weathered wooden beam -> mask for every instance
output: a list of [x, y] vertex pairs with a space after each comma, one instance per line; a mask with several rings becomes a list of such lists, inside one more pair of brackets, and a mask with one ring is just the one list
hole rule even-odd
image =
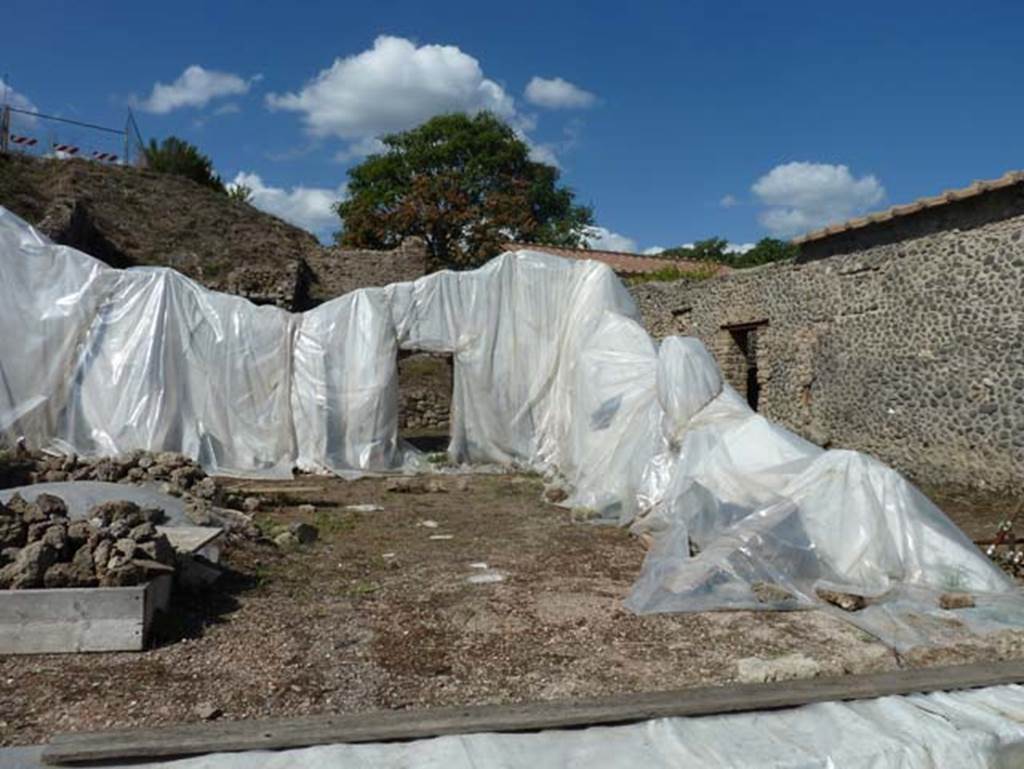
[[270, 750], [339, 743], [381, 742], [484, 732], [511, 732], [625, 723], [655, 718], [720, 714], [793, 707], [818, 702], [876, 698], [884, 696], [971, 688], [1024, 682], [1024, 660], [787, 681], [774, 683], [703, 687], [590, 700], [544, 702], [309, 717], [302, 718], [183, 724], [156, 728], [55, 736], [44, 750], [43, 761], [48, 764], [67, 764], [122, 760], [152, 760], [225, 751]]

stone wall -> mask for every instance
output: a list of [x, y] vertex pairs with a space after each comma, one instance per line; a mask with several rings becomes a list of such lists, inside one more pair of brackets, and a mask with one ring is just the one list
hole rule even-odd
[[324, 249], [320, 253], [309, 255], [306, 259], [313, 277], [308, 290], [311, 305], [319, 303], [359, 288], [387, 285], [391, 283], [415, 280], [427, 273], [427, 250], [424, 242], [420, 238], [408, 237], [396, 249], [389, 251], [350, 249], [335, 247]]
[[445, 354], [419, 353], [404, 353], [399, 360], [399, 430], [405, 434], [445, 432], [449, 427], [453, 380], [452, 356]]
[[804, 263], [779, 263], [697, 283], [645, 284], [632, 287], [647, 326], [653, 335], [682, 334], [701, 338], [718, 358], [729, 381], [750, 398], [756, 397], [760, 412], [824, 446], [852, 448], [874, 454], [922, 483], [1018, 491], [1024, 475], [1024, 215], [960, 230], [951, 230]]

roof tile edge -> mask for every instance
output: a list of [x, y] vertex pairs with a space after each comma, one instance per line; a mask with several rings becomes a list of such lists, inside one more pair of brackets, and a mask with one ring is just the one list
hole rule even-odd
[[858, 229], [904, 216], [912, 215], [924, 210], [964, 200], [1017, 184], [1024, 184], [1024, 171], [1008, 171], [999, 178], [992, 180], [976, 180], [966, 187], [945, 191], [938, 195], [920, 198], [910, 203], [892, 206], [885, 210], [850, 219], [844, 222], [822, 227], [792, 239], [792, 243], [798, 245], [818, 240], [851, 230]]

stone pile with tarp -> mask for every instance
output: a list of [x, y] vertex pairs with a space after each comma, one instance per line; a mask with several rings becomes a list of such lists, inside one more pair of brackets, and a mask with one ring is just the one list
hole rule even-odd
[[94, 506], [84, 519], [71, 520], [65, 500], [50, 494], [40, 494], [31, 503], [16, 494], [5, 504], [0, 503], [0, 589], [64, 588], [69, 587], [120, 587], [141, 584], [151, 579], [174, 571], [175, 553], [168, 540], [156, 527], [165, 521], [164, 511], [154, 508], [144, 509], [129, 501], [111, 501]]
[[16, 450], [0, 453], [0, 489], [41, 484], [63, 484], [71, 482], [90, 482], [123, 484], [146, 489], [180, 499], [187, 522], [197, 526], [214, 526], [224, 529], [229, 540], [239, 537], [255, 539], [259, 533], [251, 517], [238, 509], [244, 507], [244, 500], [224, 493], [214, 478], [208, 475], [198, 463], [180, 452], [168, 451], [153, 452], [137, 450], [113, 456], [86, 457], [74, 454], [61, 454], [50, 451], [31, 450], [21, 447]]

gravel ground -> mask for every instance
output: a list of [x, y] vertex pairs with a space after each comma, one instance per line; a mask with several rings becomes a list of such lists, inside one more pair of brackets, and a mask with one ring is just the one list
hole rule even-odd
[[[157, 647], [146, 652], [0, 657], [0, 745], [41, 742], [54, 733], [197, 720], [213, 709], [232, 719], [460, 704], [586, 697], [736, 681], [740, 660], [797, 654], [819, 674], [858, 673], [912, 666], [1024, 656], [1024, 635], [1005, 634], [953, 649], [923, 650], [902, 659], [854, 627], [822, 612], [766, 613], [735, 612], [637, 617], [620, 608], [645, 554], [625, 530], [574, 522], [569, 512], [542, 502], [540, 481], [529, 476], [445, 476], [434, 491], [393, 492], [387, 479], [342, 480], [305, 477], [282, 483], [227, 481], [227, 485], [264, 499], [258, 519], [265, 531], [300, 519], [319, 526], [320, 542], [285, 552], [266, 542], [240, 544], [224, 554], [230, 571], [217, 588], [202, 595], [179, 595]], [[360, 512], [344, 509], [353, 504], [380, 505], [380, 511]]]

